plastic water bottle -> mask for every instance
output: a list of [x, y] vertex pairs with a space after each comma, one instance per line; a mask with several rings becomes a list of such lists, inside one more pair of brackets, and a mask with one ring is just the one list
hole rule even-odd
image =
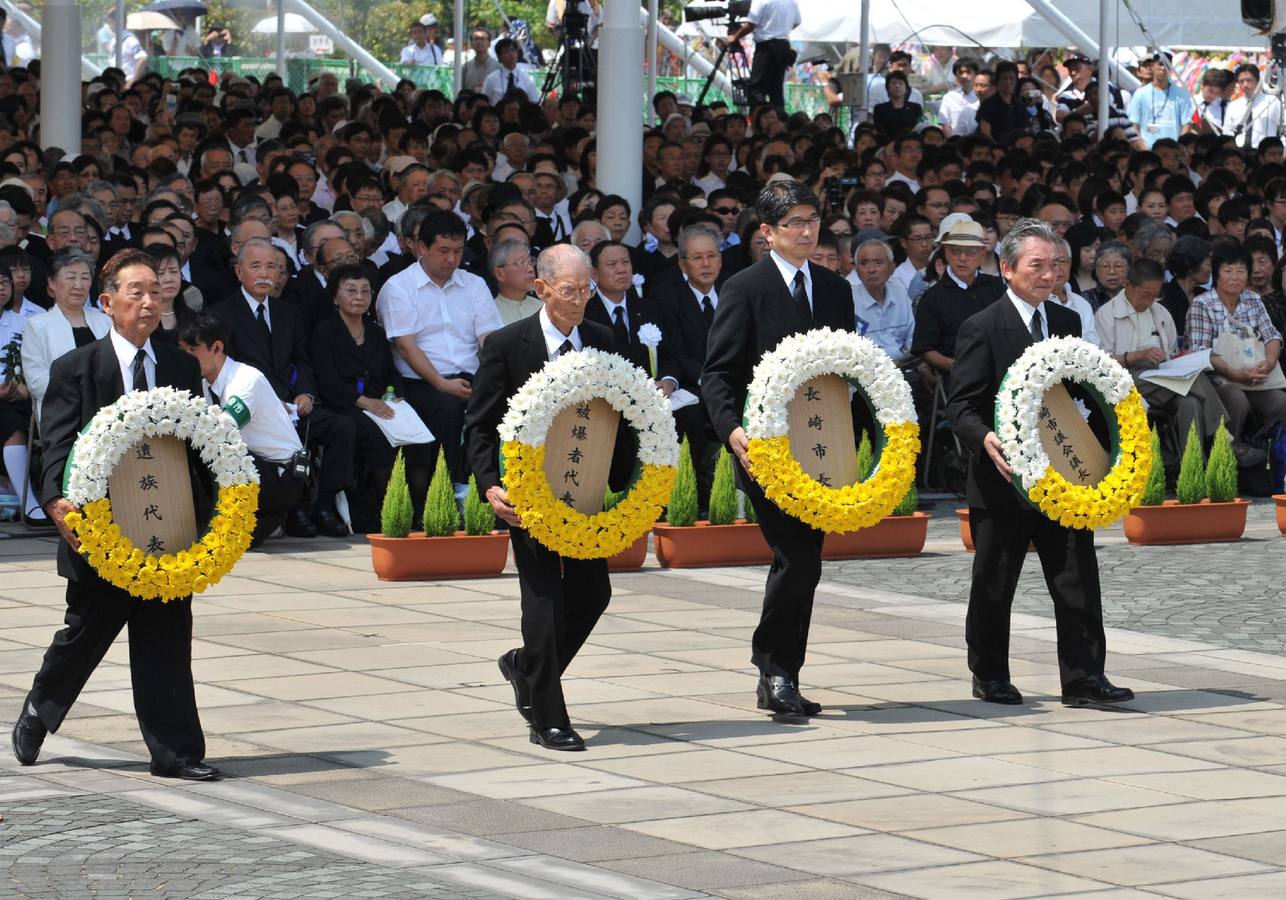
[[389, 385], [382, 396], [382, 400], [387, 403], [391, 403], [395, 401], [396, 397], [395, 389], [392, 385]]

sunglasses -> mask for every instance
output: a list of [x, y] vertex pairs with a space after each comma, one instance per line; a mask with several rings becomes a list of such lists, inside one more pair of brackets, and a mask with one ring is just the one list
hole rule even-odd
[[732, 207], [714, 207], [710, 210], [717, 214], [724, 215], [739, 213], [739, 209], [734, 206]]

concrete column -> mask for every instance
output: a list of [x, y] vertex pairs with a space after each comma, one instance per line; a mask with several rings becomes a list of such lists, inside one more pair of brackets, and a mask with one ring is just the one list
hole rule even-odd
[[1111, 50], [1108, 45], [1109, 35], [1108, 19], [1110, 6], [1108, 0], [1099, 0], [1099, 35], [1098, 42], [1099, 62], [1098, 69], [1097, 138], [1101, 141], [1105, 135], [1108, 127], [1110, 92], [1108, 88], [1109, 84], [1109, 69]]
[[454, 0], [454, 19], [453, 26], [455, 37], [455, 46], [453, 62], [453, 76], [454, 94], [458, 96], [463, 86], [463, 66], [465, 49], [468, 45], [467, 38], [465, 34], [464, 15], [465, 0]]
[[[648, 0], [648, 21], [646, 47], [647, 51], [647, 104], [651, 103], [657, 91], [658, 29], [658, 0]], [[648, 115], [650, 120], [650, 110], [645, 106]]]
[[42, 72], [40, 118], [41, 148], [58, 147], [73, 156], [80, 152], [81, 62], [81, 12], [76, 0], [46, 0], [42, 13]]
[[123, 40], [126, 28], [125, 24], [126, 20], [125, 0], [117, 0], [115, 12], [115, 24], [117, 39], [114, 54], [114, 65], [118, 68], [123, 68]]
[[277, 29], [276, 34], [276, 73], [281, 77], [283, 85], [286, 84], [287, 75], [286, 54], [286, 15], [285, 0], [276, 0]]
[[[642, 139], [644, 115], [643, 102], [644, 82], [641, 61], [644, 49], [644, 33], [640, 26], [638, 0], [604, 0], [604, 21], [600, 34], [597, 110], [597, 186], [600, 191], [624, 196], [630, 203], [633, 212], [637, 213], [642, 203]], [[637, 226], [632, 224], [627, 240], [637, 238]]]

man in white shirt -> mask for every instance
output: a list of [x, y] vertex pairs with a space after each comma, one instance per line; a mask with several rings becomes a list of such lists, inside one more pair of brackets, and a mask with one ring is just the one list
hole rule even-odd
[[893, 141], [892, 146], [893, 159], [885, 162], [895, 170], [885, 181], [886, 185], [898, 181], [905, 183], [915, 193], [922, 187], [917, 177], [917, 169], [923, 157], [923, 149], [919, 136], [908, 133], [900, 136]]
[[1223, 132], [1234, 136], [1235, 145], [1242, 149], [1254, 150], [1265, 137], [1277, 137], [1282, 117], [1282, 101], [1260, 90], [1260, 71], [1253, 63], [1245, 63], [1235, 68], [1236, 83], [1241, 92], [1240, 96], [1229, 104], [1223, 120]]
[[[401, 51], [400, 64], [422, 66], [441, 65], [443, 61], [443, 50], [436, 44], [428, 41], [426, 35], [426, 25], [417, 20], [410, 25], [410, 43]], [[436, 27], [436, 18], [433, 16], [433, 23]]]
[[290, 119], [294, 111], [294, 95], [289, 89], [282, 87], [273, 90], [269, 96], [271, 113], [269, 117], [255, 129], [254, 136], [256, 141], [273, 140], [278, 138], [283, 127]]
[[305, 484], [292, 476], [290, 464], [303, 445], [287, 411], [264, 374], [254, 367], [228, 358], [226, 352], [229, 329], [224, 321], [206, 312], [183, 324], [178, 337], [181, 348], [199, 361], [207, 401], [222, 408], [236, 423], [260, 473], [260, 498], [252, 547], [260, 545], [284, 523], [287, 512], [301, 500]]
[[883, 241], [871, 239], [860, 244], [855, 252], [854, 269], [847, 277], [853, 288], [857, 333], [868, 337], [884, 350], [895, 363], [902, 364], [909, 358], [915, 323], [910, 299], [900, 281], [893, 279], [894, 257], [891, 248]]
[[465, 224], [450, 210], [434, 210], [421, 223], [417, 247], [418, 263], [391, 277], [380, 290], [377, 305], [379, 317], [393, 346], [395, 365], [407, 381], [407, 399], [436, 438], [436, 443], [405, 448], [407, 474], [417, 521], [422, 519], [424, 499], [439, 450], [444, 453], [456, 490], [462, 492], [468, 481], [460, 445], [464, 416], [479, 358], [479, 349], [486, 335], [504, 325], [484, 279], [459, 269], [467, 233]]
[[940, 123], [948, 135], [969, 135], [977, 129], [976, 114], [980, 99], [974, 89], [974, 82], [978, 72], [978, 62], [971, 57], [963, 57], [954, 62], [953, 73], [957, 86], [946, 93], [941, 102], [939, 112]]
[[752, 102], [766, 101], [779, 108], [785, 108], [784, 89], [785, 74], [795, 61], [796, 55], [789, 42], [789, 34], [801, 24], [802, 17], [796, 0], [753, 0], [744, 21], [729, 38], [729, 43], [735, 43], [753, 32], [755, 38], [750, 81], [748, 87]]
[[548, 221], [555, 242], [562, 242], [571, 236], [572, 227], [564, 201], [566, 190], [564, 180], [557, 175], [549, 172], [540, 171], [535, 173], [535, 189], [534, 206], [537, 219]]
[[499, 67], [485, 78], [482, 90], [492, 105], [497, 105], [502, 98], [512, 91], [517, 90], [522, 91], [532, 103], [539, 102], [540, 91], [525, 68], [518, 63], [519, 47], [511, 38], [505, 38], [497, 42], [495, 50], [499, 61]]
[[[418, 163], [413, 162], [390, 167], [390, 173], [396, 180], [397, 196], [381, 208], [390, 223], [395, 226], [407, 208], [428, 193], [430, 173], [427, 167]], [[409, 157], [398, 157], [399, 161], [409, 159]]]

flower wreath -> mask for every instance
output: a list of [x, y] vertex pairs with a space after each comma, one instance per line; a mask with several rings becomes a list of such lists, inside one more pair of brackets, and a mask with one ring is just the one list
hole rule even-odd
[[[1059, 337], [1038, 342], [1029, 347], [1007, 371], [997, 395], [995, 422], [1003, 453], [1014, 470], [1013, 481], [1021, 493], [1046, 516], [1069, 528], [1095, 529], [1105, 527], [1125, 516], [1139, 502], [1152, 466], [1152, 453], [1145, 406], [1129, 372], [1101, 349], [1077, 337]], [[1064, 379], [1083, 385], [1109, 421], [1113, 466], [1097, 486], [1074, 484], [1054, 469], [1040, 439], [1041, 410], [1046, 392]]]
[[[255, 525], [259, 491], [259, 474], [235, 423], [220, 410], [182, 390], [162, 386], [148, 392], [132, 391], [98, 412], [76, 440], [64, 474], [64, 496], [81, 510], [67, 514], [66, 522], [80, 540], [80, 552], [101, 577], [137, 597], [167, 601], [202, 592], [228, 573], [250, 544]], [[172, 436], [189, 442], [212, 472], [218, 486], [217, 508], [205, 534], [195, 544], [175, 554], [151, 555], [136, 547], [113, 521], [108, 489], [109, 476], [130, 446], [148, 437]]]
[[[606, 558], [621, 552], [649, 530], [668, 501], [676, 474], [678, 447], [670, 404], [644, 372], [618, 355], [588, 348], [560, 356], [535, 373], [512, 397], [498, 431], [503, 444], [504, 483], [511, 502], [531, 536], [559, 555], [582, 559]], [[566, 407], [600, 398], [620, 412], [637, 434], [641, 475], [613, 509], [587, 516], [556, 497], [544, 472], [544, 441], [556, 415]]]
[[[915, 462], [920, 446], [918, 428], [910, 387], [889, 356], [870, 339], [848, 332], [823, 328], [787, 337], [757, 363], [748, 392], [744, 423], [749, 442], [748, 453], [755, 477], [767, 497], [787, 513], [825, 532], [850, 532], [873, 525], [893, 511], [914, 482]], [[787, 405], [804, 382], [826, 373], [841, 376], [858, 388], [884, 431], [876, 437], [877, 467], [866, 481], [830, 488], [808, 476], [790, 450]]]

